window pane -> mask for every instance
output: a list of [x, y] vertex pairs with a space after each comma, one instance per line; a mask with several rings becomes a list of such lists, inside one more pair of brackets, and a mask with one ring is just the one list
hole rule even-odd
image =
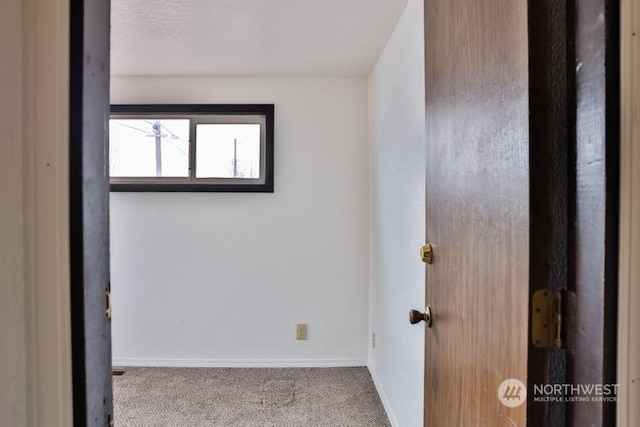
[[189, 177], [189, 127], [190, 121], [186, 119], [110, 119], [110, 177]]
[[260, 124], [197, 124], [196, 129], [196, 178], [235, 178], [260, 179]]

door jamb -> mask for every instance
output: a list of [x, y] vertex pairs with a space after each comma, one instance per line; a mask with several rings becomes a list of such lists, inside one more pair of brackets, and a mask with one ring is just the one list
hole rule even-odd
[[[620, 213], [619, 274], [618, 351], [618, 371], [617, 375], [619, 386], [617, 410], [618, 425], [637, 425], [640, 421], [640, 386], [638, 382], [640, 353], [640, 313], [637, 309], [640, 298], [640, 293], [636, 285], [640, 280], [640, 265], [632, 260], [640, 259], [640, 161], [640, 150], [637, 143], [640, 133], [640, 33], [640, 0], [621, 0], [621, 106]], [[637, 34], [634, 38], [633, 31]]]
[[23, 5], [23, 101], [24, 231], [26, 359], [26, 402], [27, 426], [47, 425], [55, 427], [72, 426], [72, 393], [69, 246], [69, 155], [68, 113], [69, 97], [69, 0], [24, 0]]

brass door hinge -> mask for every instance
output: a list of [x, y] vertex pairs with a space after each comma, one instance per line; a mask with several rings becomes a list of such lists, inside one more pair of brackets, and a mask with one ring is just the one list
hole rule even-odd
[[532, 300], [531, 321], [532, 321], [531, 332], [532, 342], [534, 346], [541, 348], [569, 348], [571, 351], [573, 347], [573, 333], [575, 298], [575, 294], [564, 290], [543, 289], [534, 292]]

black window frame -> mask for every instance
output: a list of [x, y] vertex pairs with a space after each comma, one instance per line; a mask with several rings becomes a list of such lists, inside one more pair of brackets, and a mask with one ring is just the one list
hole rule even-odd
[[[274, 104], [111, 104], [111, 115], [120, 117], [129, 115], [136, 117], [148, 115], [158, 117], [169, 118], [173, 115], [177, 116], [184, 115], [222, 116], [226, 115], [241, 116], [259, 115], [265, 117], [265, 139], [261, 156], [264, 156], [264, 183], [214, 183], [190, 181], [161, 183], [162, 177], [151, 182], [121, 183], [110, 182], [110, 192], [249, 192], [274, 193]], [[195, 162], [195, 158], [189, 161]]]

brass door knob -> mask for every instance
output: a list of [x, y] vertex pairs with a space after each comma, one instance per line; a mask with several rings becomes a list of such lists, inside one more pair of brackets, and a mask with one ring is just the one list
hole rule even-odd
[[420, 255], [422, 261], [428, 264], [432, 264], [433, 262], [433, 248], [432, 244], [428, 243], [427, 244], [421, 247]]
[[429, 329], [432, 325], [432, 318], [431, 307], [427, 306], [424, 313], [414, 309], [410, 311], [409, 319], [411, 324], [416, 324], [422, 321], [424, 321]]

